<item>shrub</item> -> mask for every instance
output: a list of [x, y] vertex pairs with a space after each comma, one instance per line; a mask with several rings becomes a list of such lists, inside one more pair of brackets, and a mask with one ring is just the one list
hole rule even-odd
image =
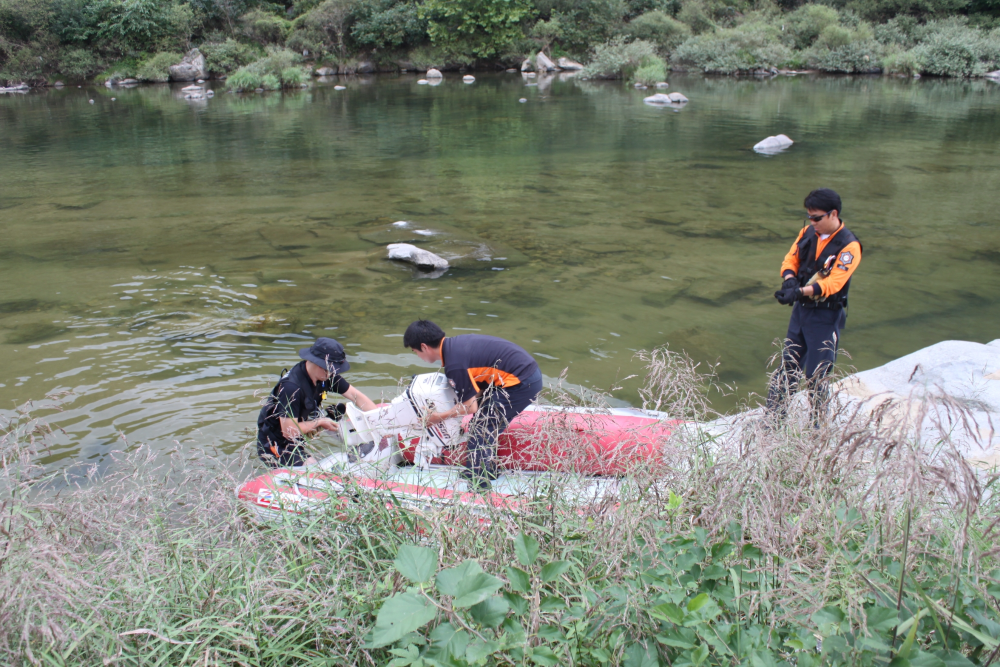
[[711, 31], [716, 28], [716, 24], [708, 7], [704, 0], [684, 0], [681, 8], [677, 15], [678, 20], [684, 23], [690, 27], [693, 33], [699, 34]]
[[872, 73], [880, 70], [884, 50], [880, 44], [873, 39], [864, 39], [850, 42], [833, 48], [826, 48], [815, 51], [810, 61], [813, 66], [827, 72], [850, 73]]
[[260, 87], [266, 90], [278, 90], [282, 88], [282, 82], [278, 75], [268, 73], [262, 77]]
[[290, 67], [283, 70], [280, 75], [280, 80], [283, 87], [300, 87], [307, 79], [307, 75], [301, 67]]
[[420, 17], [416, 3], [395, 0], [357, 0], [354, 12], [355, 22], [351, 30], [351, 36], [357, 44], [375, 48], [398, 47], [410, 44], [416, 44], [425, 39], [427, 35], [427, 21]]
[[912, 76], [921, 72], [923, 68], [919, 55], [913, 50], [901, 51], [892, 53], [883, 58], [882, 63], [883, 72], [887, 74], [899, 74], [908, 76]]
[[252, 40], [262, 45], [283, 43], [286, 35], [291, 28], [290, 22], [275, 15], [259, 9], [254, 9], [240, 17], [239, 21], [242, 33]]
[[143, 81], [154, 82], [167, 82], [169, 78], [169, 67], [180, 62], [184, 56], [176, 53], [161, 52], [156, 54], [142, 63], [141, 63], [136, 72], [136, 78]]
[[615, 78], [626, 77], [639, 66], [657, 60], [656, 47], [650, 42], [639, 40], [627, 42], [624, 37], [617, 37], [595, 48], [590, 61], [584, 70], [584, 75], [594, 78]]
[[780, 42], [780, 31], [777, 27], [759, 22], [751, 22], [729, 29], [723, 29], [693, 37], [685, 42], [674, 52], [672, 61], [683, 66], [693, 66], [705, 72], [728, 73], [743, 72], [782, 66], [792, 59], [792, 50]]
[[62, 76], [72, 80], [82, 80], [90, 78], [103, 69], [105, 65], [94, 52], [88, 49], [76, 47], [70, 47], [60, 51], [56, 64], [57, 70]]
[[286, 87], [299, 87], [303, 82], [308, 80], [308, 74], [296, 64], [302, 59], [297, 54], [286, 49], [271, 46], [266, 49], [266, 56], [237, 70], [227, 78], [227, 88], [238, 91], [261, 88], [268, 90], [276, 90]]
[[491, 58], [506, 50], [509, 45], [524, 35], [520, 23], [531, 16], [535, 11], [531, 0], [426, 0], [420, 7], [419, 16], [428, 20], [427, 32], [433, 43], [447, 52], [459, 55], [467, 54], [480, 58]]
[[658, 82], [665, 81], [667, 76], [667, 67], [663, 60], [659, 58], [651, 58], [642, 62], [635, 70], [630, 79], [630, 83], [638, 83], [646, 85], [652, 85]]
[[691, 29], [685, 24], [658, 10], [654, 10], [645, 13], [637, 17], [627, 24], [626, 30], [633, 38], [648, 41], [657, 45], [662, 52], [669, 53], [691, 36]]
[[229, 38], [222, 42], [203, 43], [199, 49], [206, 59], [206, 68], [213, 73], [229, 73], [260, 58], [262, 54], [260, 49]]
[[228, 88], [236, 91], [255, 90], [262, 87], [263, 79], [263, 74], [257, 70], [248, 67], [244, 67], [237, 70], [227, 78], [226, 83]]
[[922, 63], [923, 70], [926, 74], [966, 77], [979, 76], [995, 68], [1000, 58], [1000, 40], [997, 31], [987, 33], [970, 27], [963, 23], [955, 21], [943, 21], [927, 25], [929, 34], [914, 50], [916, 56]]
[[178, 29], [177, 21], [184, 18], [174, 12], [174, 5], [156, 0], [103, 0], [94, 4], [93, 9], [100, 18], [97, 27], [97, 37], [123, 50], [140, 50], [154, 48], [163, 40], [175, 34]]
[[849, 29], [843, 26], [836, 24], [832, 24], [825, 27], [820, 33], [816, 41], [816, 46], [820, 48], [835, 49], [845, 46], [856, 40], [853, 32]]
[[825, 29], [838, 23], [839, 15], [837, 11], [829, 6], [813, 4], [807, 4], [790, 13], [782, 19], [794, 38], [795, 46], [800, 49], [804, 49], [810, 47]]
[[318, 54], [334, 51], [342, 61], [348, 57], [348, 40], [353, 21], [354, 0], [325, 0], [310, 12], [294, 21], [292, 34], [289, 38], [288, 45], [298, 51], [309, 50]]
[[562, 34], [557, 42], [569, 53], [583, 55], [596, 45], [604, 43], [620, 33], [628, 8], [623, 0], [553, 0], [550, 4], [551, 18], [559, 22]]
[[911, 16], [898, 16], [883, 24], [879, 24], [874, 27], [874, 38], [885, 46], [897, 46], [905, 49], [909, 49], [916, 45], [919, 40], [917, 33], [918, 27], [916, 19]]

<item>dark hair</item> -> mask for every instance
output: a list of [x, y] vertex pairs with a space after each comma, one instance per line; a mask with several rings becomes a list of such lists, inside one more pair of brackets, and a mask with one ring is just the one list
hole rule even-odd
[[411, 349], [417, 350], [421, 349], [422, 344], [426, 344], [433, 348], [437, 347], [445, 336], [445, 332], [437, 325], [433, 322], [428, 320], [418, 320], [411, 323], [407, 328], [404, 334], [403, 341], [404, 346]]
[[833, 190], [828, 188], [821, 188], [811, 191], [805, 198], [804, 203], [805, 209], [821, 210], [825, 212], [836, 210], [839, 214], [842, 209], [842, 201], [840, 195]]

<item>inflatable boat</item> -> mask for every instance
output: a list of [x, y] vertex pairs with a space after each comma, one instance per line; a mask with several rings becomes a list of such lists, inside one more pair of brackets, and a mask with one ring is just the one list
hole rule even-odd
[[662, 464], [662, 445], [681, 422], [658, 413], [629, 408], [608, 410], [531, 406], [511, 423], [499, 439], [497, 451], [498, 476], [487, 493], [472, 492], [462, 476], [468, 430], [476, 427], [472, 417], [449, 420], [428, 428], [421, 423], [424, 413], [450, 410], [458, 401], [442, 373], [416, 375], [408, 388], [392, 402], [365, 413], [349, 404], [340, 425], [341, 450], [308, 467], [275, 469], [245, 482], [235, 492], [252, 519], [265, 522], [325, 512], [338, 521], [350, 521], [352, 509], [363, 498], [393, 511], [411, 513], [446, 509], [459, 504], [486, 522], [498, 512], [518, 513], [533, 498], [549, 493], [557, 484], [562, 495], [581, 507], [613, 503], [623, 479], [632, 470], [653, 470]]

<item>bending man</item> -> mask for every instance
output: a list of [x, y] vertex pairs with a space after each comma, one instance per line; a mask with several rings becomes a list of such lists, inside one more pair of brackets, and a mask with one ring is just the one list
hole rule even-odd
[[490, 489], [490, 480], [496, 478], [495, 455], [498, 438], [512, 420], [534, 401], [542, 387], [542, 374], [534, 358], [522, 348], [504, 339], [485, 335], [469, 334], [448, 338], [440, 327], [431, 321], [419, 320], [410, 324], [404, 335], [404, 346], [414, 351], [421, 360], [432, 363], [440, 362], [460, 401], [452, 410], [428, 414], [427, 423], [433, 424], [455, 417], [475, 413], [469, 429], [465, 479], [480, 490]]
[[827, 398], [826, 377], [835, 362], [841, 331], [846, 321], [847, 298], [852, 276], [861, 260], [862, 247], [856, 236], [846, 228], [840, 218], [842, 204], [840, 196], [832, 190], [824, 188], [811, 191], [804, 200], [807, 216], [806, 223], [781, 264], [782, 288], [774, 294], [779, 303], [793, 307], [782, 355], [782, 364], [769, 389], [767, 403], [768, 414], [780, 421], [786, 414], [788, 388], [805, 376], [813, 411], [814, 424], [818, 426], [819, 418]]
[[322, 402], [329, 390], [339, 393], [356, 404], [363, 411], [375, 409], [376, 405], [366, 396], [339, 375], [350, 368], [344, 349], [340, 343], [329, 338], [318, 338], [311, 347], [301, 349], [298, 354], [303, 360], [282, 376], [263, 406], [258, 417], [258, 454], [263, 461], [272, 467], [312, 465], [317, 461], [305, 451], [302, 436], [321, 430], [336, 431], [339, 426], [322, 411]]

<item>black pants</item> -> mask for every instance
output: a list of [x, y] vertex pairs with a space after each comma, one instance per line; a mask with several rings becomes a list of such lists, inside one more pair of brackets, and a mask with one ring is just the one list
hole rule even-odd
[[797, 302], [794, 306], [783, 348], [781, 366], [770, 384], [767, 400], [767, 413], [780, 420], [786, 416], [789, 391], [797, 387], [800, 381], [805, 378], [812, 408], [814, 425], [818, 423], [828, 398], [827, 376], [835, 363], [841, 331], [846, 319], [846, 313], [843, 308], [808, 308]]
[[470, 435], [467, 444], [467, 475], [473, 483], [482, 488], [488, 486], [488, 480], [496, 478], [496, 466], [494, 460], [498, 439], [510, 422], [536, 399], [542, 387], [542, 376], [540, 370], [527, 379], [516, 385], [507, 389], [491, 386], [484, 391], [480, 400], [477, 411], [470, 422], [469, 431]]
[[309, 455], [301, 443], [292, 442], [283, 446], [277, 445], [269, 438], [259, 436], [257, 444], [258, 457], [271, 468], [303, 466]]

